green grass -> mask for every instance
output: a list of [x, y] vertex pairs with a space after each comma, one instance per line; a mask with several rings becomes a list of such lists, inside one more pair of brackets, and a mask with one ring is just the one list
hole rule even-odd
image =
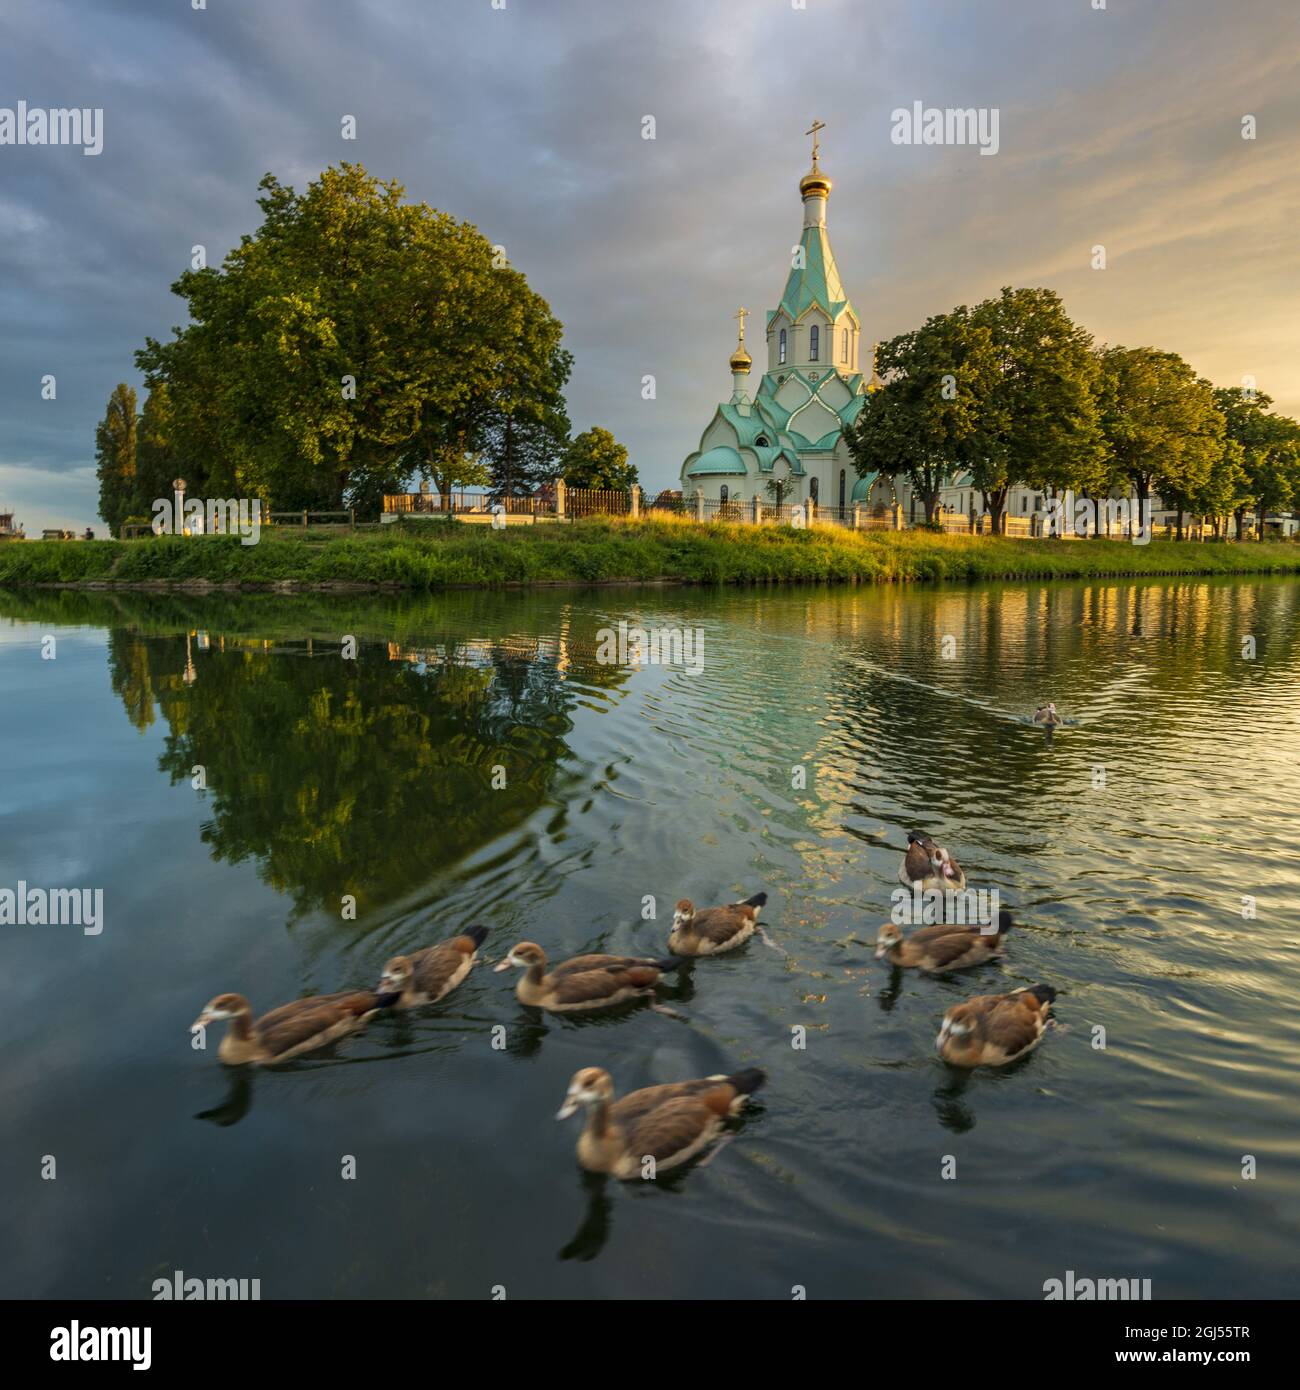
[[161, 538], [127, 542], [28, 542], [0, 544], [0, 586], [82, 585], [165, 586], [212, 584], [225, 586], [319, 588], [345, 585], [430, 590], [459, 587], [657, 581], [709, 584], [815, 582], [967, 581], [1061, 577], [1300, 572], [1300, 545], [1287, 542], [1224, 544], [1156, 540], [1143, 547], [1117, 541], [1026, 540], [939, 534], [925, 531], [853, 533], [830, 527], [803, 530], [723, 524], [700, 525], [675, 519], [638, 520], [594, 518], [569, 525], [491, 528], [435, 521], [401, 524], [321, 542], [290, 534], [264, 534], [260, 544], [246, 547], [231, 537]]

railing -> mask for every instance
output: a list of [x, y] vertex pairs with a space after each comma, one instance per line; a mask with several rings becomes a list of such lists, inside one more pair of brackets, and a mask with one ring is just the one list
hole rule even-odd
[[573, 518], [595, 515], [627, 515], [632, 508], [629, 491], [565, 488], [565, 516]]
[[530, 496], [498, 496], [488, 492], [463, 490], [454, 490], [446, 494], [433, 492], [384, 495], [383, 510], [385, 514], [430, 515], [484, 515], [493, 513], [499, 505], [507, 515], [540, 516], [555, 516], [557, 501], [553, 492], [543, 491]]

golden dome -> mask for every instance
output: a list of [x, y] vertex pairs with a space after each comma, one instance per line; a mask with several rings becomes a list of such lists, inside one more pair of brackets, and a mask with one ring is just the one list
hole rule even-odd
[[737, 371], [748, 372], [752, 365], [752, 359], [742, 344], [738, 344], [729, 361], [730, 368], [733, 372]]
[[804, 175], [799, 184], [801, 195], [805, 199], [811, 196], [827, 197], [833, 185], [830, 177], [820, 170], [815, 159], [809, 173]]

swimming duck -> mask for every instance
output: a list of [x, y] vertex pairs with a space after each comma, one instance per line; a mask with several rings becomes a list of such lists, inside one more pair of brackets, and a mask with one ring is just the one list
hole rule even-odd
[[758, 913], [768, 900], [766, 892], [761, 892], [743, 902], [698, 910], [688, 898], [677, 902], [668, 943], [670, 949], [676, 956], [695, 957], [720, 954], [737, 948], [762, 929], [758, 923]]
[[593, 954], [570, 958], [547, 971], [547, 958], [541, 947], [532, 942], [520, 942], [494, 969], [499, 972], [512, 967], [525, 970], [516, 990], [520, 1003], [558, 1013], [578, 1012], [606, 1008], [640, 997], [653, 997], [655, 985], [664, 973], [677, 969], [686, 962], [677, 956], [660, 959]]
[[1053, 702], [1049, 702], [1048, 704], [1038, 707], [1034, 715], [1034, 722], [1051, 726], [1060, 725], [1063, 721]]
[[399, 996], [392, 1007], [407, 1009], [438, 1002], [459, 985], [470, 971], [479, 948], [487, 936], [487, 928], [473, 925], [460, 935], [436, 946], [393, 958], [385, 966], [378, 987], [380, 994], [395, 993]]
[[1041, 984], [1004, 994], [979, 996], [947, 1010], [936, 1043], [936, 1050], [950, 1064], [961, 1067], [1006, 1065], [1034, 1049], [1045, 1033], [1056, 990], [1049, 985]]
[[928, 974], [942, 974], [980, 964], [1002, 955], [1005, 945], [1005, 934], [1015, 925], [1008, 909], [1000, 909], [996, 932], [984, 932], [978, 925], [943, 924], [922, 928], [905, 939], [897, 925], [891, 922], [881, 926], [877, 940], [876, 959], [888, 959], [891, 965], [903, 968], [918, 968]]
[[271, 1010], [253, 1023], [250, 1001], [235, 992], [218, 995], [209, 1002], [191, 1027], [192, 1031], [226, 1019], [231, 1023], [217, 1050], [220, 1060], [229, 1065], [274, 1065], [319, 1048], [362, 1027], [376, 1012], [392, 1003], [394, 998], [368, 991], [346, 991], [304, 998]]
[[913, 832], [908, 832], [909, 845], [898, 875], [900, 882], [910, 888], [918, 884], [925, 890], [935, 889], [961, 891], [965, 886], [965, 874], [949, 851], [939, 846], [929, 837]]
[[[592, 1066], [575, 1073], [556, 1119], [564, 1120], [583, 1107], [587, 1118], [576, 1149], [580, 1166], [592, 1172], [610, 1174], [624, 1180], [656, 1176], [683, 1164], [708, 1147], [720, 1135], [725, 1119], [740, 1112], [750, 1095], [764, 1083], [765, 1073], [756, 1069], [640, 1089], [615, 1102], [613, 1083], [608, 1071]], [[645, 1159], [653, 1159], [653, 1171], [647, 1172]]]

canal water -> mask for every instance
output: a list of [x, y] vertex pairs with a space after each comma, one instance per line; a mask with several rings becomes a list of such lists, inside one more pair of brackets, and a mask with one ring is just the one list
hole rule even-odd
[[[572, 590], [411, 598], [0, 594], [0, 888], [102, 888], [103, 928], [5, 924], [0, 1027], [0, 1295], [147, 1298], [159, 1278], [259, 1278], [262, 1297], [855, 1297], [1038, 1297], [1053, 1277], [1150, 1278], [1155, 1298], [1300, 1295], [1300, 836], [1300, 582], [1246, 579], [819, 590]], [[278, 1070], [235, 1073], [192, 1045], [189, 1026], [211, 995], [239, 990], [259, 1011], [312, 992], [373, 985], [386, 958], [484, 923], [491, 961], [525, 938], [558, 957], [595, 949], [662, 955], [676, 898], [728, 902], [763, 889], [776, 953], [756, 940], [728, 959], [699, 962], [663, 993], [678, 1018], [641, 1007], [601, 1020], [543, 1018], [516, 1003], [512, 975], [481, 967], [441, 1006], [375, 1020], [364, 1034]], [[591, 1180], [575, 1165], [576, 1120], [555, 1121], [570, 1076], [589, 1064], [608, 1068], [619, 1089], [761, 1065], [769, 1082], [717, 1160], [646, 1184]], [[939, 980], [889, 970], [873, 952], [910, 828], [930, 832], [1018, 916], [1005, 962]], [[1031, 1057], [1003, 1071], [957, 1074], [932, 1047], [943, 1011], [970, 996], [1041, 982], [1056, 986], [1058, 1025]], [[1050, 698], [1069, 722], [1049, 740], [1027, 717]], [[659, 638], [667, 664], [638, 659], [635, 628]]]

